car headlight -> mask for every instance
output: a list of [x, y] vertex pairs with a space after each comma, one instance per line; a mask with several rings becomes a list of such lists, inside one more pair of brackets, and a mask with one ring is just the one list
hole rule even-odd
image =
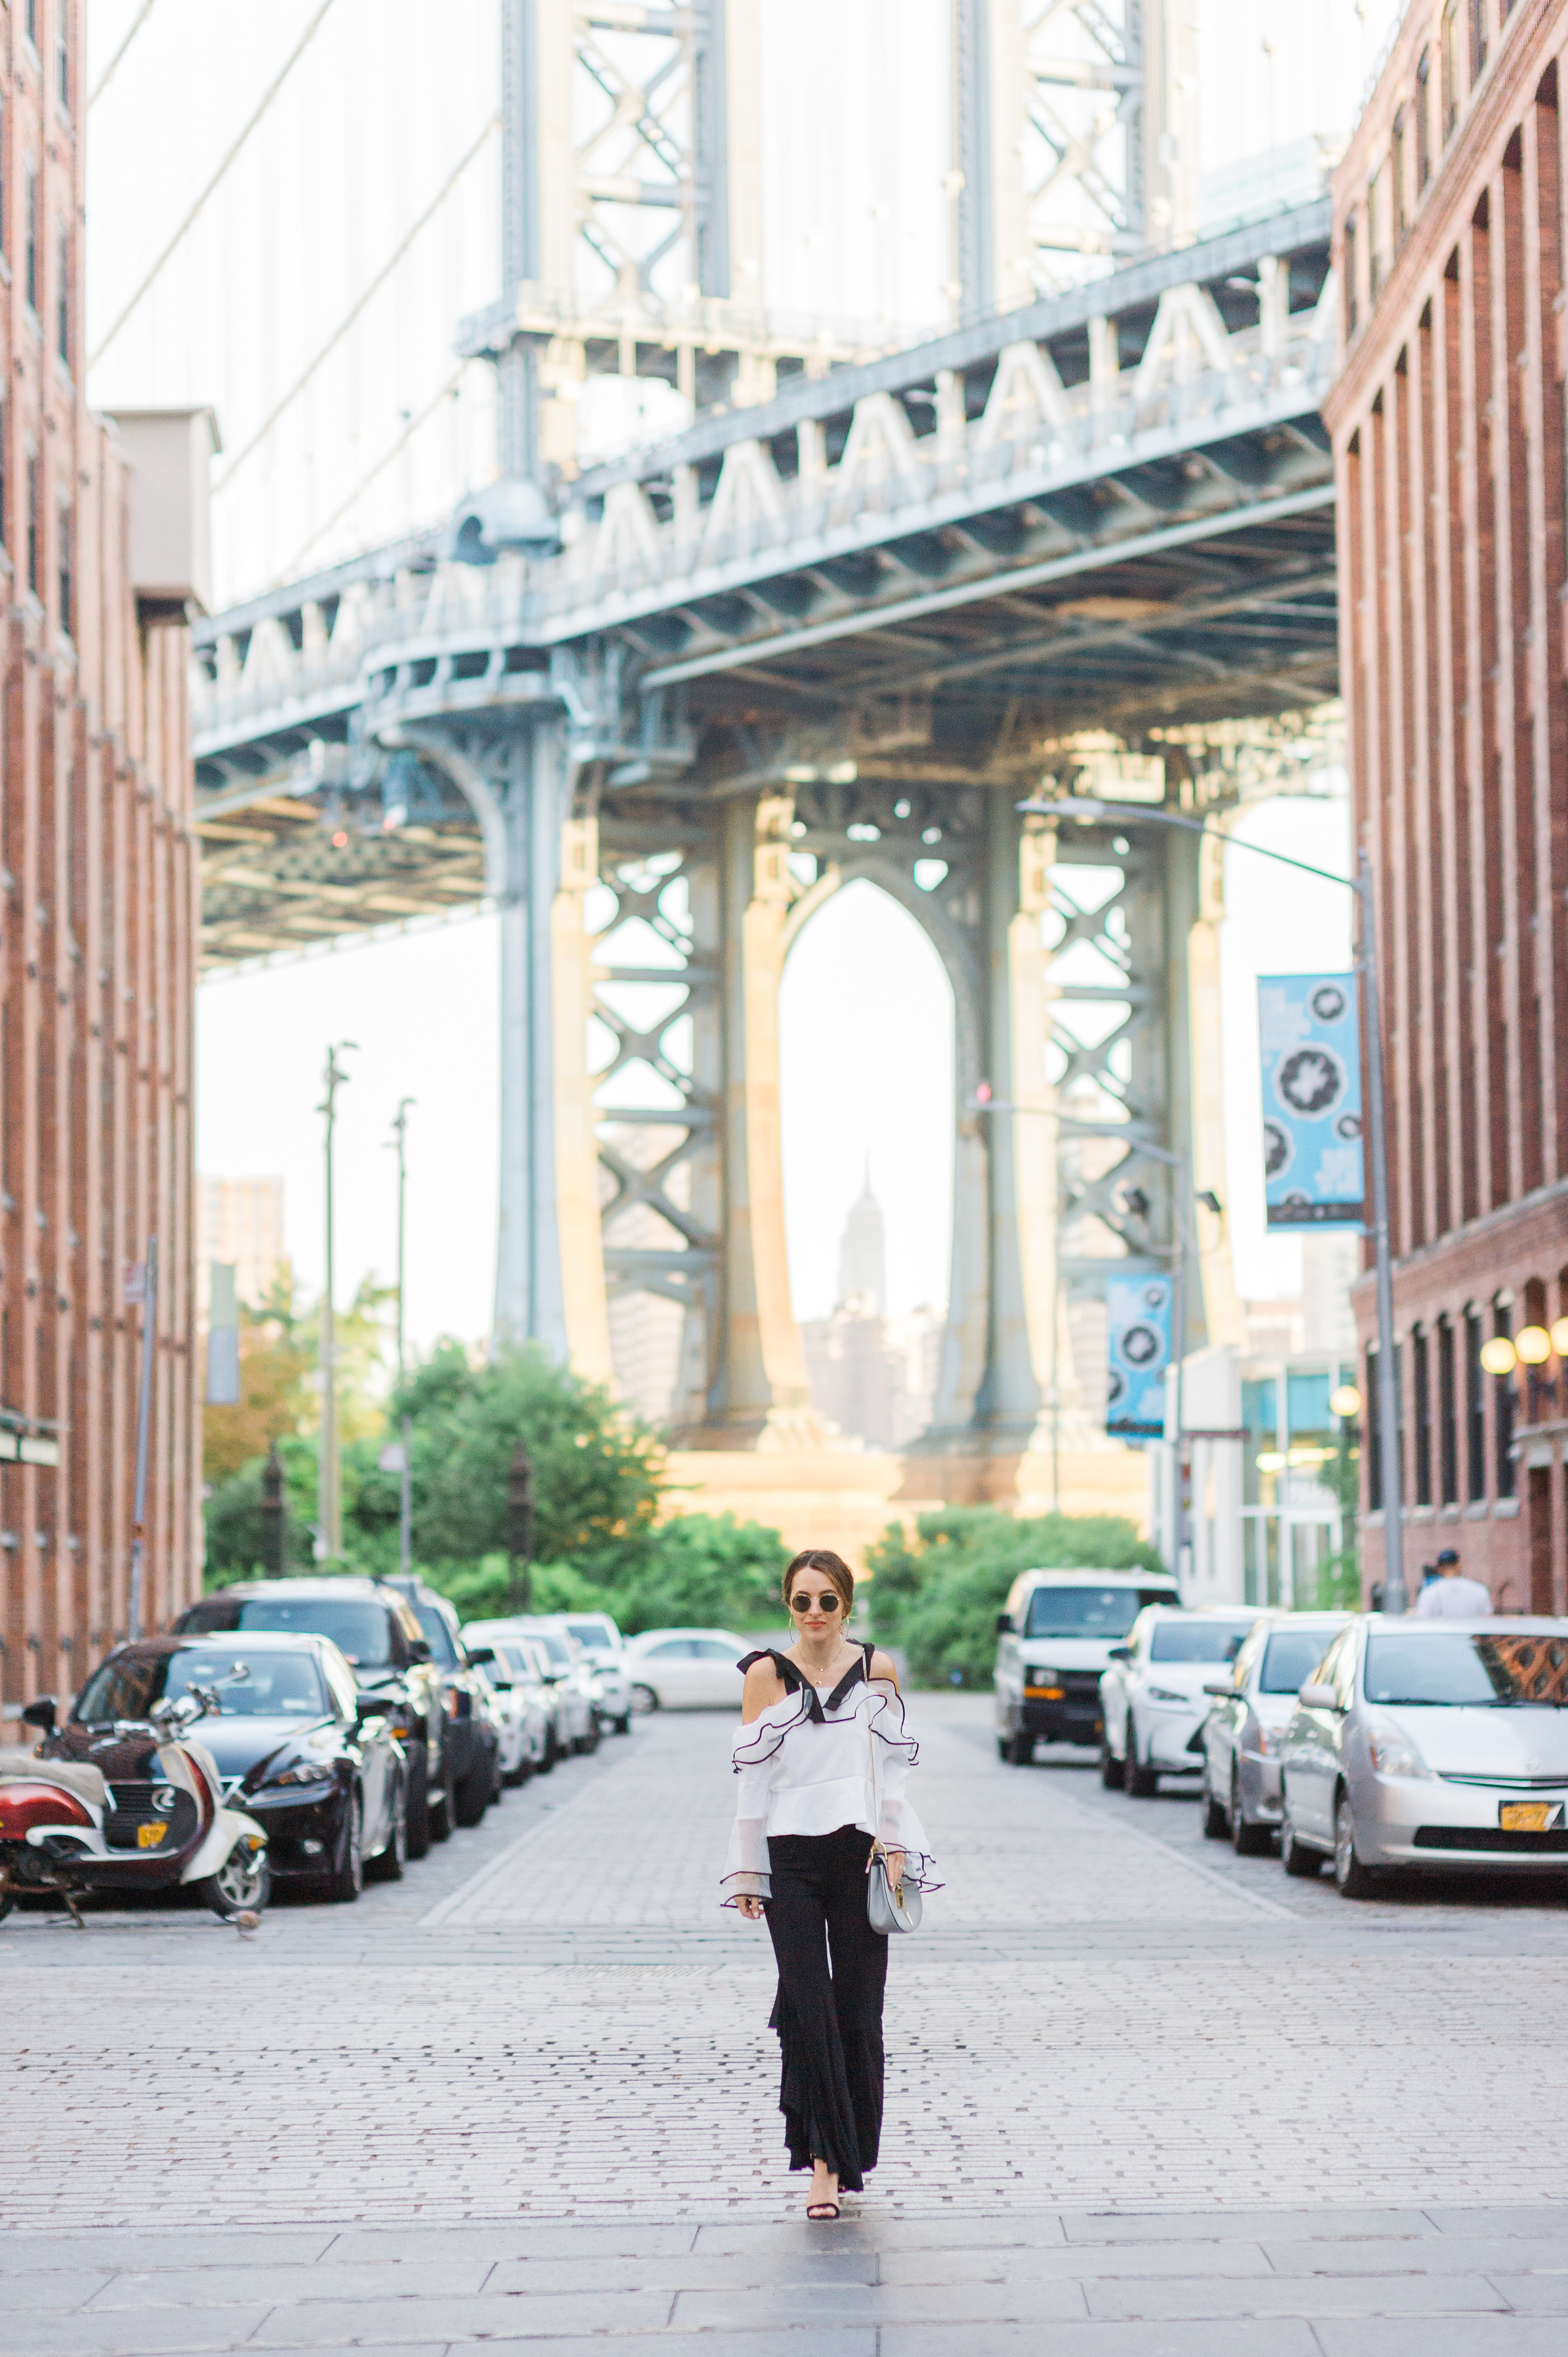
[[335, 1781], [333, 1769], [320, 1762], [307, 1760], [295, 1763], [267, 1779], [264, 1790], [280, 1786], [306, 1787], [325, 1786]]
[[1151, 1685], [1145, 1689], [1146, 1699], [1162, 1704], [1183, 1705], [1189, 1702], [1190, 1697], [1181, 1692]]
[[1369, 1728], [1367, 1739], [1369, 1755], [1375, 1771], [1381, 1776], [1421, 1779], [1430, 1778], [1432, 1773], [1412, 1739], [1398, 1727], [1375, 1726]]

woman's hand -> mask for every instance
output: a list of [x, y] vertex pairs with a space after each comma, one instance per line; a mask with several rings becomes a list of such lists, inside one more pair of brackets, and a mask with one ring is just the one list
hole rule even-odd
[[884, 1858], [889, 1887], [896, 1889], [902, 1880], [905, 1869], [906, 1857], [903, 1849], [885, 1849]]
[[764, 1914], [764, 1903], [760, 1897], [753, 1895], [741, 1895], [737, 1901], [738, 1910], [747, 1921], [762, 1921]]

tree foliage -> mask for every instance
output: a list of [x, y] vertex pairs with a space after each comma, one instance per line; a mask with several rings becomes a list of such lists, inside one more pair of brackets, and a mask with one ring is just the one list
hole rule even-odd
[[1013, 1580], [1020, 1571], [1036, 1568], [1161, 1569], [1159, 1552], [1124, 1517], [1054, 1514], [1018, 1520], [993, 1507], [947, 1509], [919, 1516], [913, 1541], [895, 1523], [868, 1553], [871, 1624], [877, 1641], [903, 1648], [913, 1683], [984, 1688], [991, 1684], [995, 1652], [995, 1621]]

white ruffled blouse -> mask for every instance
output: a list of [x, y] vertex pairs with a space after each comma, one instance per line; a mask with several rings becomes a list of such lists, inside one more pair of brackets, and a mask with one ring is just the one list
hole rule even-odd
[[[923, 1827], [905, 1792], [908, 1772], [918, 1761], [918, 1747], [907, 1733], [903, 1702], [892, 1681], [868, 1678], [869, 1654], [855, 1663], [831, 1693], [822, 1694], [804, 1680], [795, 1665], [775, 1652], [774, 1664], [791, 1690], [736, 1733], [731, 1761], [737, 1782], [736, 1812], [723, 1884], [726, 1907], [744, 1896], [771, 1896], [768, 1837], [787, 1835], [820, 1836], [851, 1825], [879, 1837], [886, 1846], [905, 1851], [907, 1878], [929, 1889], [933, 1861]], [[875, 1751], [878, 1818], [873, 1819], [872, 1746]], [[743, 1669], [765, 1655], [757, 1652], [742, 1661]]]

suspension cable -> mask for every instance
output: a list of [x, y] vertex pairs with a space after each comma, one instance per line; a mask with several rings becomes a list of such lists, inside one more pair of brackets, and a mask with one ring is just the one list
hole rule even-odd
[[275, 589], [285, 587], [297, 574], [305, 559], [326, 534], [353, 509], [358, 500], [446, 398], [456, 392], [471, 362], [467, 359], [438, 391], [424, 409], [409, 420], [399, 436], [333, 512], [318, 525], [271, 586]]
[[153, 9], [154, 0], [143, 0], [143, 4], [120, 45], [90, 93], [88, 101], [88, 112], [93, 107], [110, 81], [134, 38]]
[[292, 70], [314, 37], [334, 0], [324, 0], [236, 139], [231, 145], [214, 173], [143, 281], [91, 357], [89, 366], [95, 366], [140, 304], [190, 228], [271, 105]]
[[330, 336], [235, 457], [213, 488], [214, 496], [224, 490], [338, 344], [401, 262], [422, 231], [437, 212], [455, 186], [501, 122], [499, 114], [492, 117], [446, 180], [427, 208], [413, 223], [381, 270], [366, 287]]

